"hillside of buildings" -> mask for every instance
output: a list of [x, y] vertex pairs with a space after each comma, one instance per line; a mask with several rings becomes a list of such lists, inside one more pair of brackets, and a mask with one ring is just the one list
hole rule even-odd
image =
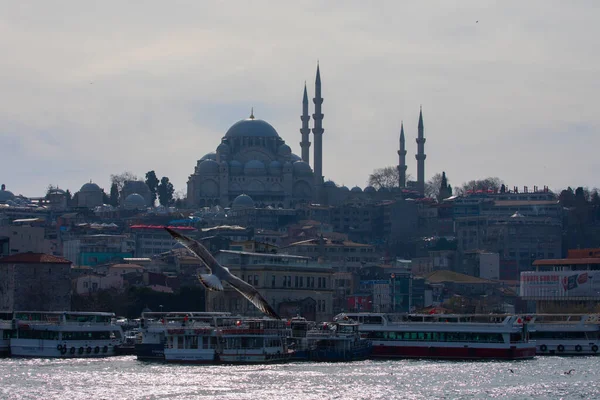
[[124, 181], [119, 191], [108, 196], [95, 184], [87, 183], [74, 195], [52, 187], [44, 197], [36, 198], [9, 195], [4, 187], [0, 199], [0, 311], [24, 309], [112, 311], [122, 316], [137, 317], [143, 310], [164, 311], [174, 310], [225, 311], [255, 315], [258, 311], [235, 291], [206, 292], [195, 276], [205, 267], [184, 248], [174, 242], [164, 229], [165, 225], [203, 242], [224, 266], [256, 287], [279, 314], [287, 318], [299, 314], [315, 320], [325, 320], [342, 311], [409, 312], [600, 312], [600, 273], [600, 196], [580, 188], [554, 193], [545, 187], [457, 190], [445, 183], [429, 197], [410, 189], [344, 189], [332, 183], [327, 201], [277, 205], [239, 193], [226, 208], [218, 204], [191, 207], [183, 201], [154, 206], [157, 196], [144, 181]]

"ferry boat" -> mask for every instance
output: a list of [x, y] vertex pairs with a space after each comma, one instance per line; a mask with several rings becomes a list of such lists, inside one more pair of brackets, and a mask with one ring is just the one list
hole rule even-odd
[[361, 338], [359, 330], [359, 323], [352, 321], [341, 321], [316, 325], [302, 318], [296, 317], [291, 319], [290, 324], [290, 330], [291, 334], [289, 338], [290, 346], [294, 351], [292, 356], [293, 360], [316, 361], [325, 361], [329, 362], [362, 360], [368, 358], [372, 350], [372, 343], [368, 340]]
[[536, 341], [536, 349], [538, 355], [598, 355], [600, 346], [600, 316], [595, 314], [537, 314], [526, 317], [529, 321], [530, 337]]
[[335, 320], [351, 319], [359, 323], [361, 334], [373, 342], [373, 358], [423, 358], [446, 359], [529, 359], [535, 356], [535, 342], [529, 340], [528, 326], [522, 317], [514, 315], [456, 315], [436, 314], [428, 315], [406, 314], [397, 316], [378, 313], [348, 313], [338, 315]]
[[13, 321], [14, 332], [10, 340], [10, 351], [12, 357], [48, 357], [57, 358], [104, 357], [116, 355], [118, 347], [123, 343], [123, 333], [121, 327], [114, 324], [114, 313], [92, 312], [62, 312], [40, 311], [15, 311]]
[[225, 312], [144, 312], [141, 317], [138, 337], [138, 341], [135, 345], [135, 353], [138, 360], [147, 361], [165, 361], [165, 345], [167, 341], [167, 334], [178, 334], [171, 330], [184, 328], [186, 322], [189, 324], [210, 322], [215, 317], [226, 317], [232, 314]]
[[288, 350], [286, 339], [286, 322], [281, 320], [270, 319], [244, 318], [237, 321], [233, 326], [219, 328], [215, 331], [218, 337], [218, 345], [217, 356], [219, 362], [229, 364], [241, 364], [272, 363], [289, 361], [293, 352]]
[[0, 313], [0, 357], [6, 357], [10, 355], [10, 340], [13, 335], [14, 331], [12, 320], [12, 313]]

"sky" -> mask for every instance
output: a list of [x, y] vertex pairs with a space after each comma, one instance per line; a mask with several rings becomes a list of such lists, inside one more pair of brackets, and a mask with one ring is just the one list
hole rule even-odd
[[408, 173], [416, 177], [416, 138], [419, 108], [422, 104], [425, 129], [426, 179], [444, 170], [454, 187], [473, 179], [497, 176], [512, 186], [548, 186], [555, 191], [570, 186], [598, 187], [600, 135], [600, 78], [600, 1], [485, 1], [481, 0], [399, 1], [127, 1], [0, 1], [0, 181], [16, 194], [43, 196], [49, 184], [75, 192], [90, 179], [109, 192], [110, 175], [130, 171], [141, 177], [149, 170], [170, 178], [177, 191], [183, 191], [198, 159], [215, 149], [228, 128], [254, 111], [255, 116], [271, 123], [296, 154], [300, 154], [301, 100], [305, 80], [312, 99], [316, 66], [320, 62], [324, 103], [323, 169], [325, 178], [347, 186], [365, 186], [373, 169], [396, 165], [400, 123], [405, 122]]

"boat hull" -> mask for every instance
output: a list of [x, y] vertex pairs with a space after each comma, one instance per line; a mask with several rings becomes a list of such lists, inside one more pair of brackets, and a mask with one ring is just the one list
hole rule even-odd
[[592, 342], [583, 340], [577, 341], [553, 340], [538, 340], [536, 342], [536, 351], [537, 355], [549, 355], [554, 356], [558, 355], [573, 356], [581, 356], [600, 355], [600, 342]]
[[47, 341], [43, 340], [19, 339], [12, 338], [10, 348], [10, 353], [12, 357], [47, 358], [98, 358], [116, 356], [119, 347], [112, 343], [104, 341], [95, 342], [91, 341], [72, 341], [74, 342], [64, 341], [60, 342], [51, 340]]
[[216, 363], [218, 359], [216, 351], [213, 349], [199, 350], [201, 349], [168, 349], [164, 351], [164, 358], [167, 363], [194, 364], [212, 364]]
[[135, 345], [135, 354], [138, 360], [147, 361], [164, 361], [165, 355], [164, 351], [165, 347], [163, 343], [139, 343]]
[[218, 356], [218, 362], [226, 364], [257, 364], [280, 363], [290, 361], [291, 357], [291, 354], [282, 353], [276, 354], [272, 354], [260, 352], [237, 352], [223, 351]]
[[536, 352], [534, 343], [527, 346], [495, 347], [471, 347], [467, 345], [459, 347], [444, 347], [432, 345], [430, 346], [396, 345], [374, 343], [372, 358], [418, 358], [441, 359], [465, 359], [482, 360], [486, 359], [495, 360], [509, 360], [530, 359], [534, 357]]

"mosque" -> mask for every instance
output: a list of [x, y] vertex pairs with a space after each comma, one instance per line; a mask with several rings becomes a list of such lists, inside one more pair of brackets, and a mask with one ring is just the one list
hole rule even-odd
[[[204, 155], [197, 163], [187, 182], [187, 205], [192, 208], [217, 206], [238, 208], [254, 206], [258, 207], [293, 208], [302, 203], [312, 203], [329, 204], [338, 203], [351, 195], [358, 196], [377, 196], [373, 187], [347, 189], [344, 185], [340, 187], [331, 181], [324, 182], [322, 141], [324, 130], [322, 124], [323, 120], [320, 69], [317, 65], [315, 88], [313, 123], [313, 129], [309, 128], [309, 103], [306, 84], [304, 88], [301, 121], [301, 156], [294, 154], [290, 148], [272, 125], [265, 121], [255, 118], [253, 111], [249, 118], [239, 121], [228, 129], [215, 151]], [[424, 186], [424, 145], [422, 113], [420, 112], [417, 162], [417, 189], [423, 196]], [[406, 172], [404, 130], [402, 125], [401, 129], [398, 172], [400, 176], [399, 187], [404, 189]], [[309, 138], [311, 131], [313, 135], [313, 168], [310, 164], [310, 151], [311, 143]]]

